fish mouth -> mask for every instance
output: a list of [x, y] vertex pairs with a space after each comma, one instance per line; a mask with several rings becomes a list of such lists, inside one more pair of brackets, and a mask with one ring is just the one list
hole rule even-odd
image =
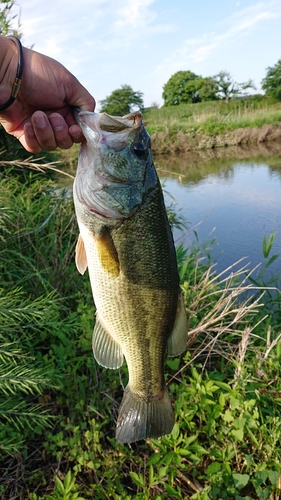
[[143, 123], [142, 113], [139, 111], [133, 112], [122, 117], [116, 116], [112, 116], [106, 113], [99, 113], [91, 112], [75, 108], [74, 112], [77, 123], [81, 128], [87, 142], [87, 143], [100, 148], [106, 146], [117, 151], [124, 149], [127, 145], [130, 132], [136, 131], [142, 127]]
[[128, 114], [121, 117], [117, 116], [112, 116], [104, 112], [102, 113], [98, 113], [82, 110], [79, 108], [74, 108], [74, 114], [77, 122], [82, 128], [86, 125], [90, 126], [89, 121], [93, 126], [96, 124], [102, 130], [106, 132], [117, 133], [129, 128], [138, 129], [143, 122], [142, 112], [136, 111]]

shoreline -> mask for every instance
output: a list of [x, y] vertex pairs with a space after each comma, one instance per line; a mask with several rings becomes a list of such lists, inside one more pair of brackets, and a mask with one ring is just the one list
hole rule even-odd
[[152, 153], [159, 155], [173, 153], [180, 153], [211, 149], [226, 148], [230, 146], [251, 146], [277, 142], [281, 145], [281, 122], [277, 125], [264, 125], [259, 128], [251, 127], [241, 128], [218, 135], [209, 135], [196, 132], [185, 133], [181, 131], [178, 132], [171, 138], [167, 132], [155, 132], [151, 136]]

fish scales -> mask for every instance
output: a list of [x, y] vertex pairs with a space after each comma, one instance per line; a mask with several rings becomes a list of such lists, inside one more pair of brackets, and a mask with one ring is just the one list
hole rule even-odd
[[[162, 191], [151, 157], [148, 135], [143, 126], [140, 113], [132, 114], [122, 118], [115, 117], [106, 130], [106, 116], [81, 111], [77, 117], [87, 141], [81, 148], [76, 179], [74, 185], [74, 200], [80, 232], [76, 258], [78, 268], [82, 273], [88, 265], [93, 295], [97, 311], [96, 322], [93, 337], [93, 348], [96, 359], [103, 366], [114, 369], [122, 365], [124, 355], [128, 366], [129, 380], [119, 411], [117, 422], [116, 437], [120, 442], [130, 442], [149, 437], [157, 437], [172, 431], [174, 416], [164, 380], [164, 365], [166, 353], [176, 355], [183, 351], [186, 345], [187, 321], [180, 293], [179, 282], [173, 239], [165, 208]], [[121, 124], [120, 129], [114, 129], [115, 120]], [[98, 188], [95, 175], [101, 177]], [[96, 115], [93, 124], [89, 115]], [[92, 126], [96, 131], [91, 135]]]

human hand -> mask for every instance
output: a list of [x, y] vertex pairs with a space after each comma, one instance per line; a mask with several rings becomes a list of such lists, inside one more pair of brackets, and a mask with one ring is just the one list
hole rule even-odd
[[[82, 131], [76, 123], [73, 112], [73, 107], [78, 107], [85, 110], [94, 111], [95, 105], [95, 100], [70, 72], [59, 63], [53, 59], [23, 47], [24, 61], [23, 74], [19, 93], [14, 103], [8, 108], [0, 113], [0, 121], [7, 132], [17, 137], [25, 149], [32, 153], [39, 153], [41, 149], [52, 150], [58, 147], [66, 149], [72, 146], [73, 142], [80, 142], [83, 138]], [[17, 47], [13, 40], [9, 40], [9, 51], [7, 55], [9, 63], [2, 79], [0, 97], [5, 90], [8, 98], [7, 90], [10, 89], [15, 78], [17, 62]]]

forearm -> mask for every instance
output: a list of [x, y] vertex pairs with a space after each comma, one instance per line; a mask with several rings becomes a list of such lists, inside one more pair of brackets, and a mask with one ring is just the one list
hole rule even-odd
[[17, 70], [18, 53], [18, 49], [16, 43], [11, 39], [0, 35], [0, 104], [5, 103], [10, 96], [15, 79]]

